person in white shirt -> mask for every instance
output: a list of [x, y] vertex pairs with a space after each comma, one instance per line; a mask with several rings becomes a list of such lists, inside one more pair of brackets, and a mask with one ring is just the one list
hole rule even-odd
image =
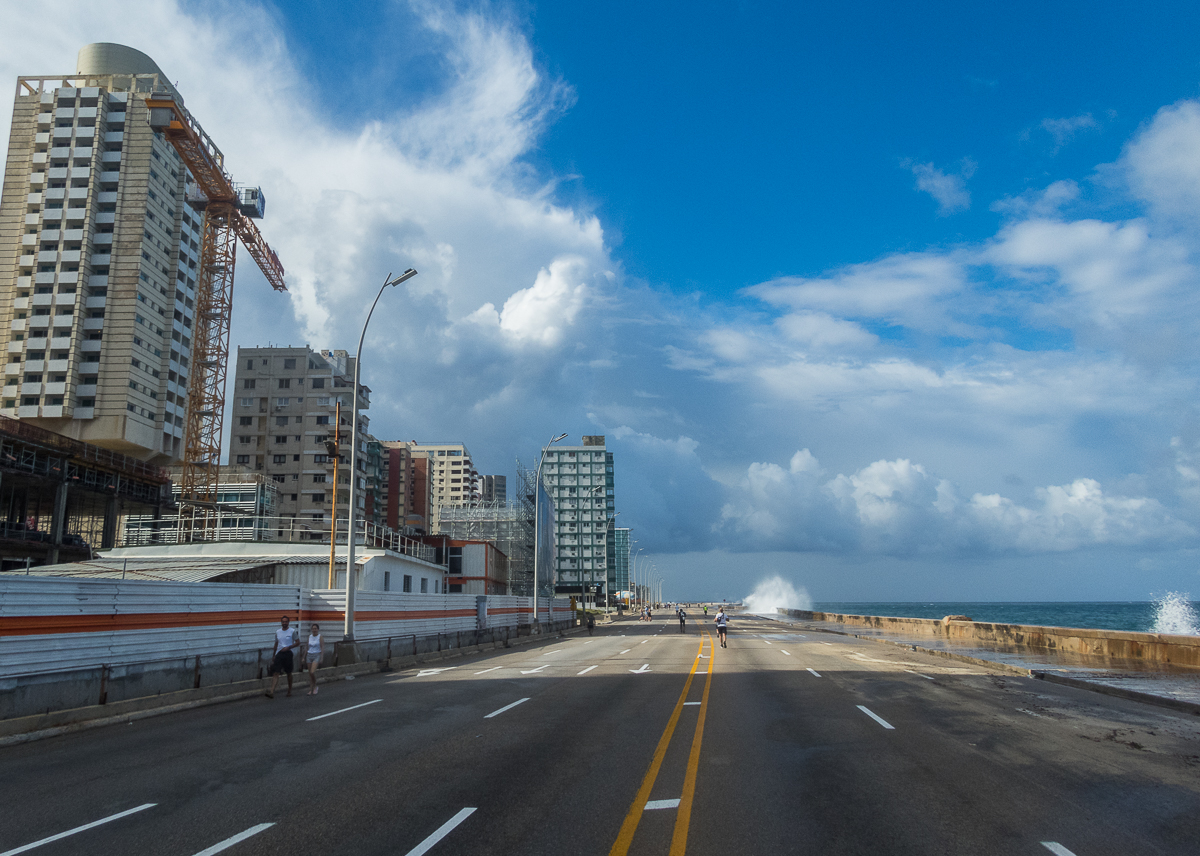
[[273, 698], [281, 673], [286, 671], [288, 687], [287, 696], [291, 695], [293, 683], [293, 673], [294, 665], [293, 650], [299, 646], [298, 634], [295, 629], [289, 627], [289, 617], [285, 615], [281, 617], [281, 627], [275, 633], [275, 644], [272, 662], [268, 672], [272, 677], [271, 689], [266, 693], [268, 698]]
[[319, 630], [319, 625], [314, 622], [311, 627], [306, 650], [307, 668], [310, 687], [308, 695], [314, 695], [318, 694], [318, 688], [315, 673], [322, 657], [322, 640]]

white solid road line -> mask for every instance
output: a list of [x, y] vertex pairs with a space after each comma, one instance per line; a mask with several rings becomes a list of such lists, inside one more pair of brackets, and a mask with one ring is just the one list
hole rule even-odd
[[23, 853], [38, 847], [96, 827], [156, 806], [154, 803], [148, 803], [101, 819], [39, 840], [17, 848], [4, 851], [0, 856], [15, 856], [15, 854]]
[[679, 798], [671, 799], [647, 801], [644, 807], [645, 810], [669, 809], [678, 808], [681, 800]]
[[320, 715], [309, 718], [305, 721], [314, 721], [367, 706], [381, 702], [383, 699], [378, 699], [371, 701], [343, 709]]
[[817, 677], [821, 677], [821, 675], [813, 669], [811, 668], [807, 668], [807, 672], [808, 671], [812, 674]]
[[933, 677], [919, 673], [912, 670], [907, 670], [906, 668], [905, 672], [921, 677], [928, 680], [935, 680]]
[[582, 670], [582, 671], [576, 674], [582, 675], [587, 673], [597, 668], [597, 665], [592, 665]]
[[483, 674], [503, 668], [502, 666], [497, 666], [477, 672], [476, 671], [475, 675], [479, 675]]
[[212, 856], [225, 850], [275, 825], [274, 823], [262, 823], [248, 829], [199, 852], [194, 856]]
[[527, 701], [531, 698], [526, 697], [503, 707], [485, 716], [485, 718], [493, 718]]
[[461, 810], [413, 849], [404, 856], [422, 856], [452, 831], [468, 817], [478, 809], [469, 807]]
[[1075, 856], [1074, 853], [1059, 843], [1051, 841], [1040, 842], [1046, 849], [1058, 856]]
[[858, 709], [859, 709], [870, 717], [887, 730], [894, 730], [894, 726], [893, 726], [863, 705], [857, 705]]

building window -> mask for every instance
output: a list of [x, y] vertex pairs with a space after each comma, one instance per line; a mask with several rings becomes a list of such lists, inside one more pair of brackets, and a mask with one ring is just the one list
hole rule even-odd
[[274, 438], [274, 442], [277, 444], [284, 444], [288, 442], [288, 435], [276, 435]]
[[236, 455], [236, 464], [249, 464], [250, 460], [250, 455]]
[[277, 398], [276, 400], [277, 406], [287, 406], [290, 402], [290, 398]]
[[273, 455], [273, 463], [277, 464], [281, 464], [286, 462], [287, 456], [285, 455]]
[[422, 577], [420, 583], [420, 589], [421, 593], [428, 593], [428, 580], [429, 579]]
[[296, 369], [296, 358], [284, 358], [284, 369]]
[[313, 504], [324, 504], [326, 500], [326, 495], [323, 493], [316, 493], [312, 494]]
[[243, 379], [243, 389], [254, 389], [256, 383], [255, 379]]
[[412, 575], [403, 575], [403, 592], [408, 593], [412, 592]]
[[240, 406], [246, 407], [253, 406], [255, 402], [255, 398], [240, 398]]
[[383, 591], [390, 591], [390, 580], [391, 572], [385, 571], [384, 574], [384, 580]]
[[242, 426], [253, 426], [253, 417], [247, 416], [239, 417], [239, 424]]
[[324, 378], [312, 378], [311, 381], [311, 388], [316, 389], [323, 389], [325, 385], [324, 382]]
[[290, 378], [282, 378], [277, 380], [277, 389], [290, 389]]
[[316, 425], [326, 425], [330, 424], [330, 420], [329, 416], [325, 415], [316, 416]]
[[319, 474], [314, 474], [312, 479], [314, 483], [325, 483], [327, 479], [326, 474], [321, 473]]
[[253, 365], [253, 359], [249, 359], [247, 362], [247, 366], [245, 367], [249, 370], [252, 370], [254, 366]]

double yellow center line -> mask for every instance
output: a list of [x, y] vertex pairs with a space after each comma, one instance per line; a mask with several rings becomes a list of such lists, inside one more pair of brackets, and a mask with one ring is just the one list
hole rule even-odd
[[709, 643], [710, 652], [698, 719], [686, 770], [683, 790], [677, 811], [669, 856], [684, 856], [686, 847], [708, 701], [715, 657], [711, 634], [707, 634], [707, 641], [703, 637], [684, 686], [656, 748], [652, 761], [610, 852], [610, 856], [627, 856], [646, 804], [649, 798], [671, 741], [701, 659], [705, 641]]

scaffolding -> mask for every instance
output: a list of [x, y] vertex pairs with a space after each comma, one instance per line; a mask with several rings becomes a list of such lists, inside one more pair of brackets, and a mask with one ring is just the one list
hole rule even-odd
[[497, 501], [448, 504], [441, 507], [439, 534], [455, 540], [484, 541], [494, 544], [509, 560], [508, 592], [529, 595], [532, 580], [534, 549], [534, 517], [533, 502], [527, 495], [535, 477], [518, 463], [518, 500], [514, 502]]

